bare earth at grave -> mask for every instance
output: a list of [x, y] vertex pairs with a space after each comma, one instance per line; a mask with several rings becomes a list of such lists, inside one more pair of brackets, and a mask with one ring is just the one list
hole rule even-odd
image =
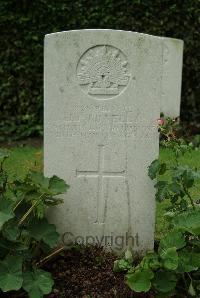
[[45, 269], [51, 271], [55, 282], [53, 293], [47, 296], [49, 298], [79, 297], [84, 298], [109, 298], [113, 297], [124, 298], [129, 297], [140, 298], [152, 298], [154, 297], [153, 293], [148, 293], [144, 294], [134, 293], [124, 284], [124, 274], [113, 272], [113, 264], [117, 257], [112, 254], [103, 252], [101, 248], [95, 247], [94, 248], [88, 247], [86, 248], [76, 248], [66, 251], [64, 255], [58, 257], [47, 264]]

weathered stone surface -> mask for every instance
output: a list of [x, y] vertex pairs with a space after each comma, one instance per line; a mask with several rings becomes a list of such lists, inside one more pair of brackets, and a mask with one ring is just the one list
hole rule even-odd
[[153, 182], [148, 178], [147, 169], [152, 160], [158, 157], [159, 145], [156, 120], [159, 118], [162, 87], [163, 42], [161, 38], [131, 32], [110, 30], [78, 30], [45, 35], [45, 118], [44, 153], [45, 175], [51, 175], [55, 174], [66, 180], [71, 187], [68, 193], [64, 197], [64, 204], [54, 208], [49, 215], [51, 221], [56, 224], [61, 234], [68, 232], [65, 236], [80, 242], [100, 243], [105, 245], [109, 244], [115, 249], [120, 251], [130, 245], [135, 251], [141, 252], [153, 248], [154, 238], [155, 203]]
[[161, 108], [161, 112], [163, 112], [165, 116], [174, 117], [179, 117], [180, 115], [181, 94], [182, 72], [183, 48], [183, 41], [181, 40], [170, 38], [163, 38], [163, 70], [162, 87]]

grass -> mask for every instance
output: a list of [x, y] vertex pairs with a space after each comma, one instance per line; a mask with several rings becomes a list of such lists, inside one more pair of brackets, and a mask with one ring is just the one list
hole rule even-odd
[[5, 165], [6, 168], [9, 174], [10, 181], [17, 178], [15, 177], [22, 178], [26, 175], [28, 169], [31, 168], [37, 168], [41, 169], [43, 168], [42, 155], [42, 149], [35, 148], [33, 147], [16, 147], [9, 149], [10, 153], [10, 157], [6, 160]]
[[[43, 166], [43, 153], [41, 147], [40, 149], [32, 147], [26, 147], [15, 147], [10, 150], [10, 158], [7, 160], [5, 165], [9, 173], [9, 176], [11, 180], [17, 177], [20, 178], [24, 177], [26, 173], [28, 168], [36, 168], [42, 170]], [[166, 201], [161, 203], [157, 203], [156, 222], [156, 238], [160, 239], [167, 229], [167, 224], [163, 215], [164, 215], [166, 207], [170, 204]], [[185, 165], [185, 164], [200, 169], [200, 150], [194, 150], [190, 153], [188, 153], [183, 157], [181, 159], [181, 163]], [[173, 150], [160, 148], [160, 159], [164, 162], [169, 162], [172, 164], [174, 163], [174, 159], [172, 151]], [[198, 200], [200, 197], [200, 183], [194, 187], [192, 192], [192, 196]], [[169, 179], [167, 176], [164, 178]]]

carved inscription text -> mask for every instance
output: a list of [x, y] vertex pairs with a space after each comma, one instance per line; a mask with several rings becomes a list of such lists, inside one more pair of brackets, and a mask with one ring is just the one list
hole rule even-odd
[[59, 121], [49, 123], [49, 133], [55, 134], [54, 135], [59, 138], [76, 137], [102, 137], [110, 138], [114, 137], [123, 138], [138, 138], [142, 139], [151, 138], [157, 133], [156, 123], [146, 123], [145, 119], [141, 119], [139, 111], [136, 111], [132, 108], [126, 107], [122, 105], [116, 109], [114, 108], [108, 108], [103, 106], [78, 105], [70, 108], [69, 109], [67, 105], [64, 110], [65, 112], [64, 119]]

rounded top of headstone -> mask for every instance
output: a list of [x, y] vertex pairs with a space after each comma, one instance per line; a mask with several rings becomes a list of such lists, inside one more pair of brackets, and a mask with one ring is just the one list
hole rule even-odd
[[183, 43], [183, 40], [175, 38], [168, 37], [162, 36], [157, 36], [145, 33], [141, 33], [136, 31], [125, 30], [113, 29], [76, 29], [72, 30], [64, 31], [50, 33], [45, 35], [45, 39], [47, 37], [52, 37], [56, 35], [66, 34], [70, 34], [83, 33], [81, 34], [88, 33], [98, 32], [101, 33], [122, 33], [133, 35], [137, 35], [143, 37], [141, 36], [148, 38], [148, 37], [153, 38], [171, 40], [171, 42]]
[[158, 36], [156, 36], [144, 33], [136, 32], [136, 31], [112, 29], [73, 29], [75, 30], [60, 31], [46, 34], [45, 37], [54, 36], [54, 35], [67, 34], [86, 33], [100, 32], [105, 33], [122, 33], [134, 35], [139, 35], [148, 37], [153, 37], [158, 38]]

